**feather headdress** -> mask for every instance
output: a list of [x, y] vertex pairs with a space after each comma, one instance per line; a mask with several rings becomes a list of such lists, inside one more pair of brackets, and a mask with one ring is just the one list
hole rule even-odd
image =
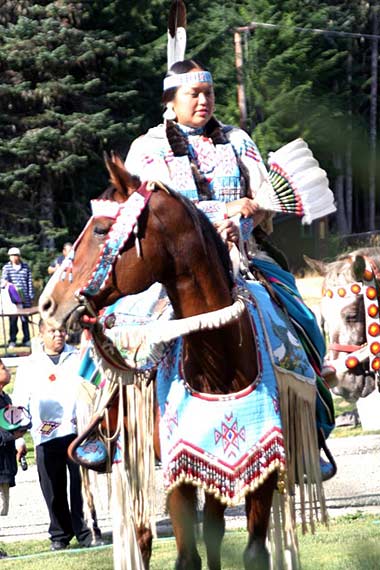
[[167, 33], [168, 37], [167, 48], [167, 60], [168, 70], [175, 62], [184, 60], [185, 56], [186, 44], [187, 37], [186, 32], [186, 8], [184, 2], [181, 0], [173, 0], [170, 8], [168, 20], [168, 29]]
[[336, 208], [333, 193], [329, 187], [329, 181], [326, 173], [319, 165], [307, 144], [303, 139], [299, 138], [282, 147], [275, 152], [269, 154], [268, 160], [269, 170], [269, 176], [273, 191], [269, 196], [260, 195], [256, 197], [261, 206], [276, 212], [293, 213], [301, 217], [304, 224], [310, 224], [315, 220], [335, 212]]

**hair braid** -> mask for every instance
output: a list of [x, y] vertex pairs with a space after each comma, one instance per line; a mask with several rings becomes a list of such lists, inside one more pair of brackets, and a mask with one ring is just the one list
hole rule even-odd
[[[228, 138], [225, 132], [223, 131], [221, 123], [212, 116], [205, 128], [205, 134], [212, 139], [214, 145], [221, 144], [228, 144], [229, 142]], [[252, 197], [250, 187], [250, 182], [249, 173], [247, 168], [244, 164], [241, 159], [236, 152], [232, 144], [233, 149], [236, 159], [240, 173], [240, 178], [241, 182], [240, 187], [240, 197]]]
[[212, 200], [212, 194], [207, 180], [200, 172], [196, 164], [194, 158], [190, 155], [186, 136], [181, 131], [174, 121], [166, 121], [166, 135], [170, 146], [175, 156], [188, 156], [198, 195], [200, 200]]

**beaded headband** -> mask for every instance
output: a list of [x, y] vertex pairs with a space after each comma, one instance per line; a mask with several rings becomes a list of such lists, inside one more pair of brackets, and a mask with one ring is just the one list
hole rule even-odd
[[178, 74], [165, 77], [163, 84], [163, 90], [165, 91], [171, 88], [186, 85], [197, 83], [213, 83], [211, 73], [208, 71], [201, 70], [199, 71], [194, 71], [186, 73]]

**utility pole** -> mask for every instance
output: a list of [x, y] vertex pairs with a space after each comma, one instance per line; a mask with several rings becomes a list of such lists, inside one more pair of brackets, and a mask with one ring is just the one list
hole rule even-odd
[[371, 54], [371, 85], [370, 108], [370, 151], [369, 178], [368, 227], [369, 231], [375, 231], [376, 196], [376, 150], [377, 128], [377, 112], [378, 90], [378, 61], [379, 51], [378, 46], [379, 42], [378, 38], [379, 30], [379, 7], [376, 2], [371, 2], [372, 12], [372, 28], [373, 34]]
[[246, 131], [247, 127], [247, 115], [246, 100], [244, 83], [243, 60], [243, 55], [241, 37], [240, 30], [239, 32], [237, 28], [234, 32], [235, 56], [235, 62], [237, 73], [237, 93], [238, 103], [240, 114], [240, 128]]

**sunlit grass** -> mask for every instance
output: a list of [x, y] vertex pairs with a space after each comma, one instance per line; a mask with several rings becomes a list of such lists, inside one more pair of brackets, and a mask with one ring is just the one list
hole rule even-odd
[[[358, 514], [340, 517], [331, 521], [329, 528], [319, 525], [315, 534], [299, 535], [301, 566], [303, 570], [372, 570], [379, 568], [380, 552], [379, 532], [380, 528], [380, 507], [378, 516]], [[112, 547], [108, 546], [88, 550], [76, 549], [55, 553], [49, 553], [49, 541], [39, 541], [17, 542], [3, 545], [10, 556], [19, 556], [15, 559], [5, 559], [0, 562], [1, 570], [40, 570], [44, 568], [51, 570], [87, 570], [91, 568], [102, 570], [113, 570]], [[247, 538], [246, 532], [240, 531], [227, 532], [223, 545], [223, 570], [242, 570], [242, 554]], [[151, 570], [171, 570], [174, 566], [176, 551], [174, 539], [155, 539], [151, 566]], [[204, 547], [200, 544], [200, 551], [203, 562], [203, 568], [207, 568]]]

